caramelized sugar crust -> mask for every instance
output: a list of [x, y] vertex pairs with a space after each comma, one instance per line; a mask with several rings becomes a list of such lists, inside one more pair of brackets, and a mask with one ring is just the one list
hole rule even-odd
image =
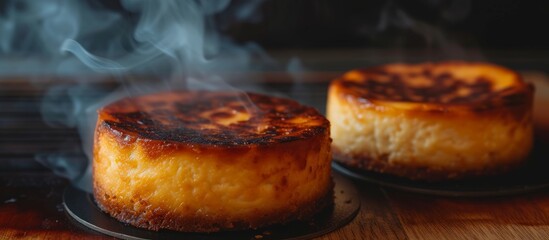
[[405, 64], [393, 64], [348, 72], [339, 79], [335, 80], [332, 85], [339, 88], [341, 93], [348, 97], [353, 99], [365, 106], [378, 107], [395, 107], [401, 109], [414, 110], [434, 113], [451, 111], [453, 110], [475, 112], [479, 113], [496, 109], [532, 104], [533, 87], [523, 81], [517, 73], [501, 67], [485, 63], [445, 62], [443, 63]]
[[300, 104], [292, 100], [250, 93], [193, 91], [176, 91], [123, 99], [107, 106], [100, 110], [100, 118], [104, 120], [104, 125], [117, 131], [139, 138], [187, 144], [210, 145], [233, 147], [238, 146], [263, 145], [306, 139], [320, 134], [324, 134], [330, 123], [314, 109]]

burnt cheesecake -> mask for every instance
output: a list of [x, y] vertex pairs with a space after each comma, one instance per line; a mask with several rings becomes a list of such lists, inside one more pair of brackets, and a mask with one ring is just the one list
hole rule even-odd
[[330, 121], [335, 161], [349, 167], [389, 174], [412, 179], [433, 180], [456, 179], [502, 173], [514, 168], [527, 159], [533, 143], [532, 122], [532, 112], [533, 90], [532, 86], [524, 82], [516, 72], [502, 67], [486, 63], [450, 62], [406, 64], [392, 64], [347, 72], [330, 84], [327, 105], [327, 116]]
[[95, 134], [93, 169], [93, 193], [98, 205], [102, 210], [118, 220], [135, 226], [152, 230], [166, 229], [190, 232], [209, 232], [255, 228], [296, 220], [306, 220], [333, 202], [333, 184], [331, 178], [331, 144], [329, 122], [313, 108], [301, 105], [292, 100], [251, 93], [243, 94], [227, 92], [193, 91], [172, 91], [121, 99], [100, 109]]
[[534, 95], [533, 106], [533, 118], [534, 130], [535, 134], [540, 141], [539, 143], [545, 145], [549, 145], [549, 79], [547, 75], [543, 73], [535, 72], [529, 72], [524, 75], [527, 82], [531, 83], [535, 88], [536, 94]]

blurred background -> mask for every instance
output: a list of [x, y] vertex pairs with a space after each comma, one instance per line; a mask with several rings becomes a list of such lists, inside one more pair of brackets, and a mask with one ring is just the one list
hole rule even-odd
[[240, 25], [227, 31], [236, 38], [245, 41], [253, 40], [269, 48], [327, 48], [334, 47], [357, 48], [430, 48], [443, 47], [445, 43], [458, 45], [464, 48], [479, 48], [493, 50], [526, 49], [546, 49], [549, 38], [539, 27], [549, 22], [549, 3], [544, 1], [490, 0], [483, 1], [425, 0], [408, 1], [404, 0], [384, 1], [380, 0], [368, 1], [297, 1], [283, 0], [281, 1], [267, 1], [259, 8], [260, 16], [256, 21]]
[[[104, 57], [110, 57], [120, 55], [130, 50], [139, 37], [134, 34], [145, 21], [151, 21], [196, 22], [187, 16], [189, 9], [182, 5], [193, 5], [201, 9], [208, 31], [241, 45], [254, 44], [282, 63], [292, 57], [297, 57], [312, 68], [318, 68], [340, 70], [338, 61], [344, 61], [342, 68], [367, 65], [366, 59], [379, 58], [378, 62], [399, 60], [412, 61], [428, 60], [433, 58], [476, 59], [490, 58], [505, 64], [515, 64], [520, 61], [535, 60], [533, 64], [518, 64], [525, 68], [544, 68], [548, 49], [549, 35], [544, 34], [543, 26], [549, 23], [549, 3], [545, 1], [491, 0], [480, 1], [464, 0], [371, 0], [367, 1], [291, 0], [279, 0], [189, 1], [197, 4], [160, 4], [161, 6], [147, 6], [139, 1], [101, 0], [87, 0], [76, 3], [60, 0], [39, 1], [8, 0], [0, 2], [0, 52], [4, 57], [8, 55], [30, 57], [59, 55], [62, 43], [67, 39], [74, 39], [89, 51]], [[9, 68], [4, 64], [4, 72], [13, 72], [18, 69]]]

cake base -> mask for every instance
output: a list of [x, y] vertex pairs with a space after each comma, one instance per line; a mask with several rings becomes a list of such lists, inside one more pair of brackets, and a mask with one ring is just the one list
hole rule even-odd
[[399, 177], [407, 178], [412, 180], [425, 181], [448, 181], [464, 179], [473, 179], [479, 177], [501, 175], [509, 172], [520, 167], [526, 160], [514, 162], [509, 164], [497, 165], [475, 170], [468, 170], [460, 171], [456, 170], [432, 167], [411, 166], [402, 164], [391, 164], [385, 159], [378, 159], [365, 156], [357, 156], [350, 158], [339, 152], [336, 147], [333, 148], [334, 158], [340, 165], [365, 171], [374, 171], [383, 174], [390, 174]]
[[335, 161], [333, 161], [332, 166], [334, 170], [351, 178], [366, 182], [377, 184], [384, 187], [414, 193], [452, 197], [483, 197], [504, 196], [522, 194], [538, 191], [549, 188], [549, 177], [547, 177], [546, 169], [549, 168], [549, 162], [546, 160], [549, 155], [548, 143], [538, 138], [534, 142], [534, 147], [530, 156], [519, 168], [510, 170], [509, 172], [501, 175], [487, 176], [478, 176], [472, 179], [437, 181], [424, 181], [412, 180], [405, 178], [352, 167]]
[[120, 222], [101, 211], [97, 204], [93, 199], [93, 195], [72, 187], [68, 187], [65, 191], [63, 198], [65, 209], [70, 216], [79, 223], [94, 230], [110, 236], [125, 239], [252, 239], [256, 238], [267, 239], [300, 239], [317, 237], [335, 230], [349, 223], [357, 214], [360, 208], [360, 200], [357, 191], [351, 182], [338, 174], [333, 174], [334, 188], [334, 201], [333, 205], [324, 209], [314, 216], [311, 220], [303, 222], [299, 221], [290, 222], [283, 225], [276, 225], [264, 228], [254, 230], [236, 231], [229, 231], [213, 233], [192, 233], [163, 230], [157, 232], [138, 228]]

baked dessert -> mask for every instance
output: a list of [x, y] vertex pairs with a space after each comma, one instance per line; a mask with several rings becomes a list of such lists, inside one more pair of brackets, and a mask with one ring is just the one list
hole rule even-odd
[[532, 146], [532, 108], [533, 88], [522, 80], [517, 73], [499, 66], [485, 63], [451, 62], [407, 64], [393, 64], [361, 70], [350, 71], [332, 82], [329, 88], [327, 107], [327, 116], [332, 126], [333, 149], [335, 160], [347, 166], [405, 177], [410, 179], [439, 180], [453, 179], [501, 173], [510, 170], [523, 162], [527, 158]]
[[256, 228], [272, 224], [307, 219], [330, 204], [333, 200], [329, 122], [313, 108], [304, 106], [292, 100], [256, 94], [240, 94], [228, 92], [190, 91], [173, 91], [122, 99], [100, 109], [95, 134], [93, 169], [94, 196], [100, 209], [119, 220], [135, 226], [152, 230], [166, 229], [193, 232], [208, 232]]
[[533, 117], [534, 131], [537, 138], [542, 141], [545, 145], [549, 143], [549, 77], [545, 73], [537, 72], [525, 72], [523, 74], [526, 82], [533, 84], [535, 88], [536, 94], [534, 95], [533, 106]]

